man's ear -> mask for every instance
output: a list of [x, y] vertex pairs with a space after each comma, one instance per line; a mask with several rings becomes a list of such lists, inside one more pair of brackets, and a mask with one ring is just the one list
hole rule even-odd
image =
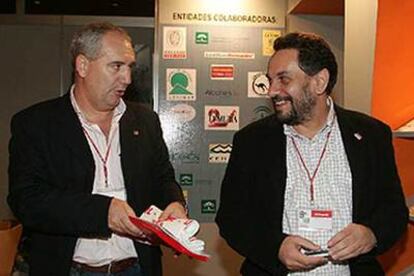
[[77, 56], [75, 60], [75, 70], [78, 74], [80, 77], [84, 77], [87, 75], [89, 64], [89, 60], [83, 55], [81, 54]]
[[314, 79], [316, 91], [318, 95], [321, 95], [326, 92], [326, 89], [329, 82], [329, 71], [325, 68], [324, 68], [312, 77]]

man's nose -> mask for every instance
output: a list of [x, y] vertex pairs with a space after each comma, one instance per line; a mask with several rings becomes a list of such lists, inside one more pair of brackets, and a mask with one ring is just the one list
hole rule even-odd
[[131, 74], [131, 70], [132, 69], [128, 68], [122, 73], [122, 77], [121, 78], [123, 83], [127, 84], [128, 86], [131, 82], [131, 78], [132, 80]]
[[274, 97], [275, 96], [281, 92], [281, 86], [276, 84], [278, 83], [276, 82], [271, 82], [269, 86], [268, 92], [268, 96], [270, 97]]

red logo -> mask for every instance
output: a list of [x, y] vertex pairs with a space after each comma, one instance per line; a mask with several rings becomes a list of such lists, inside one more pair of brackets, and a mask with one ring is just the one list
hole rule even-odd
[[208, 126], [211, 127], [225, 127], [230, 123], [237, 123], [237, 112], [234, 108], [228, 116], [222, 115], [221, 115], [219, 110], [217, 109], [210, 109], [208, 113]]
[[211, 65], [210, 69], [210, 73], [211, 79], [229, 80], [233, 80], [234, 76], [234, 66], [232, 65]]

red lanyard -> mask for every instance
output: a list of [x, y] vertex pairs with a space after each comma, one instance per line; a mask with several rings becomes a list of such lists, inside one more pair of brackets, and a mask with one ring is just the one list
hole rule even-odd
[[311, 175], [309, 170], [305, 163], [305, 162], [295, 141], [293, 137], [290, 137], [293, 144], [296, 152], [299, 157], [300, 160], [309, 180], [310, 184], [310, 199], [313, 204], [314, 198], [314, 181], [321, 164], [321, 162], [326, 152], [327, 147], [332, 130], [332, 129], [328, 132], [324, 146], [321, 153], [316, 167], [312, 175]]
[[108, 143], [107, 149], [104, 158], [102, 155], [97, 146], [94, 142], [91, 137], [87, 131], [83, 126], [82, 128], [83, 130], [88, 140], [89, 140], [97, 154], [101, 161], [103, 165], [103, 170], [105, 181], [105, 187], [108, 187], [108, 173], [107, 162], [109, 158], [110, 148], [111, 150], [112, 139], [114, 135], [113, 134]]

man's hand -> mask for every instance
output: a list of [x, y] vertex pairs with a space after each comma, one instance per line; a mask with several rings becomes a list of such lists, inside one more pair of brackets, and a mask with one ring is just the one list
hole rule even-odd
[[346, 227], [335, 235], [328, 243], [329, 253], [332, 260], [337, 261], [344, 261], [368, 252], [376, 245], [377, 241], [375, 236], [371, 229], [365, 226], [358, 224], [351, 223]]
[[129, 216], [136, 216], [133, 210], [126, 201], [121, 200], [114, 198], [111, 201], [108, 213], [108, 227], [115, 233], [122, 235], [129, 235], [142, 238], [146, 238], [145, 237], [144, 233], [138, 228], [129, 220]]
[[325, 257], [308, 256], [304, 255], [300, 250], [302, 249], [313, 250], [319, 250], [320, 246], [317, 245], [310, 241], [299, 236], [293, 236], [293, 235], [285, 238], [280, 247], [278, 256], [281, 262], [291, 271], [308, 270], [326, 263], [327, 261]]
[[177, 218], [187, 218], [187, 212], [184, 206], [179, 202], [172, 202], [167, 206], [161, 215], [159, 219], [161, 221], [166, 219], [171, 216]]

